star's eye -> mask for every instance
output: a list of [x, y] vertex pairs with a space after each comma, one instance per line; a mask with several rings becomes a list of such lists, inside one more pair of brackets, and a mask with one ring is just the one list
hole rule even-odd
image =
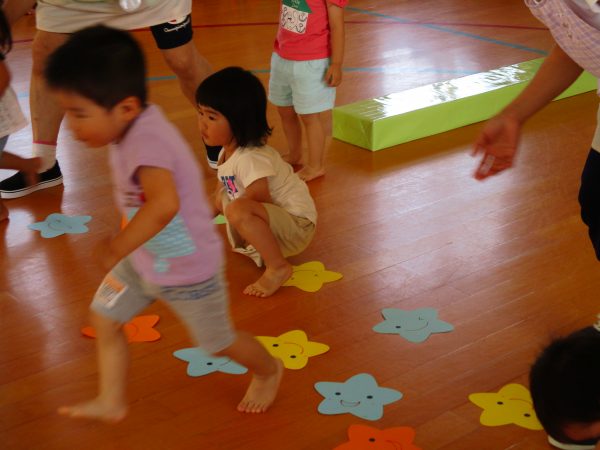
[[524, 413], [524, 416], [526, 417], [530, 417], [532, 416], [528, 413]]
[[373, 396], [371, 395], [369, 395], [365, 398], [369, 399], [373, 399]]
[[280, 346], [278, 345], [280, 344], [274, 344], [271, 346], [276, 347]]
[[403, 328], [399, 325], [395, 326], [396, 330], [397, 329]]
[[295, 359], [296, 357], [296, 355], [290, 355], [290, 358]]
[[502, 405], [505, 403], [501, 401], [498, 401], [497, 403], [498, 405]]
[[371, 437], [370, 439], [369, 437], [369, 442], [375, 442], [376, 440], [376, 439]]
[[339, 392], [335, 392], [336, 397], [337, 396], [340, 396], [342, 394]]
[[214, 364], [212, 362], [208, 362], [207, 365], [210, 366]]

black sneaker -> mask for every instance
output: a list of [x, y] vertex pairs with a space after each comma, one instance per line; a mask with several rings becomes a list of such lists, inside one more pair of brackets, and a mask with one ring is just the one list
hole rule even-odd
[[205, 144], [208, 165], [213, 169], [217, 169], [218, 160], [219, 154], [222, 148], [221, 146], [209, 146]]
[[39, 178], [38, 183], [32, 185], [28, 185], [25, 176], [22, 172], [18, 172], [6, 179], [0, 182], [0, 198], [5, 199], [12, 199], [22, 197], [38, 190], [48, 188], [62, 184], [62, 174], [57, 161], [52, 168], [39, 174]]

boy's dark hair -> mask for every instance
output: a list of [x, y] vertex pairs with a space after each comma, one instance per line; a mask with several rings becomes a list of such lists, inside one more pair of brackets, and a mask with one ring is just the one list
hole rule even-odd
[[548, 434], [559, 441], [572, 442], [564, 433], [565, 427], [571, 424], [589, 424], [600, 420], [600, 332], [591, 326], [555, 340], [543, 350], [534, 363], [530, 373], [530, 386], [533, 403], [538, 418]]
[[2, 8], [4, 5], [4, 1], [0, 0], [0, 54], [4, 55], [10, 51], [12, 47], [12, 36], [10, 27], [7, 19]]
[[267, 105], [267, 99], [265, 90], [259, 79], [250, 72], [239, 67], [229, 67], [215, 73], [208, 77], [201, 83], [196, 92], [196, 102], [200, 105], [212, 108], [222, 114], [228, 121], [235, 139], [240, 147], [255, 146], [263, 146], [272, 130], [268, 124], [266, 115]]
[[48, 58], [44, 74], [50, 88], [71, 92], [86, 98], [107, 109], [111, 109], [125, 98], [132, 96], [138, 98], [143, 106], [146, 102], [146, 72], [144, 55], [139, 45], [129, 33], [101, 25], [83, 29], [71, 35], [65, 43], [54, 51]]

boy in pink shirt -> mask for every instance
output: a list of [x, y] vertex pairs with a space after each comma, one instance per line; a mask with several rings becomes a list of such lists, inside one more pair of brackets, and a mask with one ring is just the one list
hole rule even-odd
[[[341, 83], [344, 48], [344, 28], [343, 9], [349, 0], [282, 0], [280, 11], [280, 23], [271, 60], [271, 75], [269, 83], [269, 100], [277, 106], [288, 143], [289, 153], [287, 159], [292, 164], [303, 164], [298, 174], [302, 180], [309, 181], [325, 174], [324, 161], [327, 136], [331, 135], [331, 111], [335, 102], [335, 87]], [[306, 161], [302, 157], [302, 130], [301, 121], [306, 131], [308, 153]]]

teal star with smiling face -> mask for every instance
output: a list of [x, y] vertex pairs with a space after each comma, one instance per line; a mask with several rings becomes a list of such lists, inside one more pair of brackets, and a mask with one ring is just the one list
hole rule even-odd
[[431, 334], [448, 332], [454, 329], [452, 325], [437, 318], [437, 310], [432, 308], [423, 308], [410, 311], [399, 309], [383, 309], [382, 314], [385, 320], [373, 327], [373, 330], [379, 333], [392, 334], [398, 334], [413, 343], [419, 343], [425, 341]]
[[379, 420], [383, 415], [383, 406], [392, 403], [401, 399], [403, 395], [401, 392], [390, 388], [379, 387], [374, 377], [369, 374], [363, 373], [354, 376], [342, 383], [334, 382], [316, 382], [315, 388], [325, 399], [318, 405], [318, 411], [323, 414], [331, 415], [348, 413], [367, 420]]
[[92, 217], [87, 215], [81, 216], [69, 216], [59, 213], [53, 213], [48, 215], [44, 221], [33, 223], [28, 226], [29, 229], [40, 231], [43, 238], [51, 238], [66, 234], [80, 234], [89, 231], [88, 227], [84, 225], [92, 219]]
[[178, 359], [189, 362], [187, 373], [189, 376], [196, 377], [205, 375], [216, 372], [221, 372], [231, 374], [244, 374], [249, 370], [245, 367], [236, 363], [227, 357], [214, 357], [199, 348], [188, 348], [179, 350], [172, 353]]

